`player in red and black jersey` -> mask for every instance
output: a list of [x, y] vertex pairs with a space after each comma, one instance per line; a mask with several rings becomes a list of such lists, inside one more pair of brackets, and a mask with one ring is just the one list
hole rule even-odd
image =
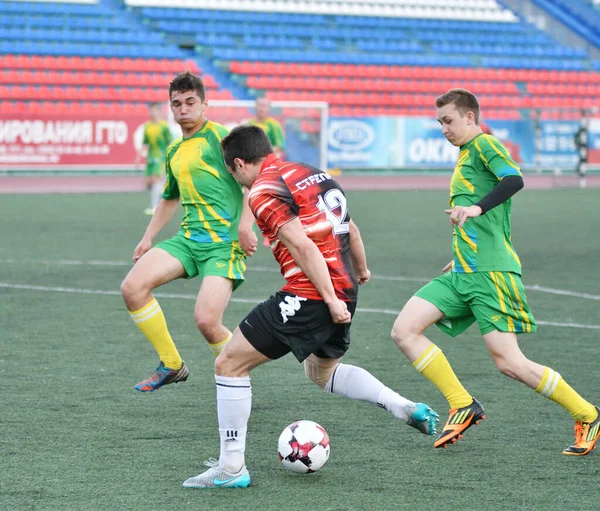
[[[328, 174], [312, 167], [296, 163], [284, 162], [278, 159], [275, 154], [271, 154], [263, 161], [260, 173], [252, 185], [249, 203], [260, 229], [270, 242], [275, 258], [279, 262], [282, 274], [287, 281], [282, 290], [313, 300], [324, 300], [327, 296], [322, 296], [308, 277], [300, 268], [285, 243], [278, 239], [278, 233], [281, 227], [293, 221], [299, 224], [308, 238], [312, 241], [325, 260], [337, 299], [347, 302], [356, 302], [358, 278], [364, 284], [370, 277], [358, 230], [349, 217], [346, 198], [338, 183]], [[355, 240], [355, 267], [353, 272], [351, 256], [351, 237]]]
[[245, 466], [246, 431], [251, 408], [250, 370], [292, 352], [304, 365], [306, 375], [327, 392], [376, 404], [425, 434], [433, 435], [438, 416], [429, 406], [408, 400], [389, 388], [364, 369], [339, 362], [350, 344], [350, 324], [356, 305], [358, 284], [365, 284], [370, 278], [364, 247], [358, 229], [349, 216], [346, 197], [339, 184], [326, 173], [306, 165], [278, 160], [264, 131], [255, 126], [239, 126], [222, 140], [224, 159], [229, 171], [239, 183], [250, 189], [249, 203], [260, 229], [269, 240], [286, 282], [281, 290], [256, 307], [244, 318], [215, 363], [219, 428], [221, 443], [219, 463], [209, 463], [209, 470], [184, 482], [184, 488], [247, 487], [250, 483], [250, 476]]

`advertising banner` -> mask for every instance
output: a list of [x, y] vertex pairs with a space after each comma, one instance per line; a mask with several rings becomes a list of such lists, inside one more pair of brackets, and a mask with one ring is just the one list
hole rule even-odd
[[395, 168], [401, 160], [402, 148], [397, 143], [399, 136], [396, 132], [399, 119], [388, 117], [352, 118], [338, 118], [334, 117], [330, 119], [328, 130], [328, 150], [329, 168]]
[[531, 163], [540, 166], [546, 166], [569, 167], [574, 168], [578, 160], [574, 137], [580, 125], [578, 121], [539, 121], [534, 123], [535, 127], [536, 155], [534, 159]]
[[21, 169], [36, 170], [132, 170], [137, 150], [141, 144], [143, 123], [147, 121], [147, 117], [122, 117], [112, 116], [100, 117], [64, 116], [59, 117], [41, 116], [29, 119], [5, 118], [0, 119], [0, 170], [17, 170]]
[[485, 122], [492, 129], [492, 135], [499, 139], [510, 153], [514, 161], [521, 165], [530, 165], [534, 163], [536, 151], [535, 138], [535, 132], [533, 123], [529, 121], [501, 120], [491, 120]]
[[403, 165], [411, 167], [425, 167], [429, 168], [436, 167], [452, 168], [458, 159], [459, 149], [446, 140], [441, 131], [441, 126], [436, 119], [424, 118], [403, 118], [398, 121], [402, 121], [403, 129], [398, 131], [402, 136], [397, 144], [405, 148], [405, 152], [403, 156]]
[[[404, 168], [419, 169], [452, 168], [457, 161], [459, 149], [448, 142], [441, 132], [441, 126], [436, 119], [413, 117], [340, 118], [335, 117], [330, 119], [328, 136], [329, 142], [329, 166], [343, 168], [362, 168], [393, 169]], [[533, 163], [535, 151], [535, 137], [532, 123], [527, 121], [489, 121], [488, 125], [492, 128], [494, 135], [503, 142], [516, 161], [523, 164]]]
[[600, 164], [600, 119], [591, 119], [589, 124], [588, 153], [588, 164]]

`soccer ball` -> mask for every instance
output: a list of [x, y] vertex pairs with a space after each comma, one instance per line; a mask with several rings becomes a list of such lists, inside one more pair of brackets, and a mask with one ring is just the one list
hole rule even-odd
[[320, 469], [328, 460], [330, 453], [330, 442], [327, 434], [323, 427], [313, 421], [305, 420], [301, 420], [291, 424], [284, 429], [279, 438], [278, 443], [278, 455], [285, 468], [294, 472], [301, 473], [311, 473]]

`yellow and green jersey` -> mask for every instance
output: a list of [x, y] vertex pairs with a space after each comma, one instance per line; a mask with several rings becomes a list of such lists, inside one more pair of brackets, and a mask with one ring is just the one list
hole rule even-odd
[[[453, 271], [459, 273], [499, 271], [513, 272], [520, 275], [521, 271], [520, 261], [511, 243], [511, 228], [510, 224], [511, 206], [511, 198], [481, 216], [468, 219], [462, 228], [455, 226], [453, 237], [454, 266]], [[461, 206], [467, 207], [474, 205], [485, 196], [506, 176], [521, 176], [520, 169], [501, 142], [491, 135], [481, 133], [460, 148], [459, 158], [451, 180], [450, 191], [450, 207]]]
[[148, 145], [148, 154], [146, 160], [147, 164], [151, 165], [164, 162], [165, 154], [167, 148], [172, 141], [172, 136], [167, 122], [163, 121], [155, 122], [149, 121], [144, 124], [143, 140], [143, 144]]
[[166, 167], [166, 182], [162, 197], [167, 200], [179, 198], [184, 208], [184, 214], [179, 234], [184, 237], [201, 243], [238, 241], [238, 226], [242, 211], [243, 193], [242, 188], [229, 173], [225, 166], [219, 141], [229, 132], [224, 126], [208, 120], [200, 130], [188, 138], [179, 138], [172, 143], [167, 150]]
[[254, 119], [250, 121], [249, 120], [249, 124], [259, 126], [267, 135], [272, 146], [281, 148], [282, 150], [285, 149], [285, 138], [283, 130], [280, 123], [275, 119], [271, 117], [268, 117], [261, 121]]

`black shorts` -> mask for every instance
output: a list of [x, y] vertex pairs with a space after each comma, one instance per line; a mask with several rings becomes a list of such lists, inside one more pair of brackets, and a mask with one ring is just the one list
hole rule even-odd
[[[291, 351], [301, 363], [312, 353], [321, 358], [341, 358], [350, 345], [350, 324], [334, 324], [328, 307], [323, 301], [306, 299], [289, 293], [280, 291], [254, 308], [239, 325], [241, 332], [254, 348], [268, 358], [279, 359]], [[349, 312], [354, 315], [356, 302], [347, 303]]]

